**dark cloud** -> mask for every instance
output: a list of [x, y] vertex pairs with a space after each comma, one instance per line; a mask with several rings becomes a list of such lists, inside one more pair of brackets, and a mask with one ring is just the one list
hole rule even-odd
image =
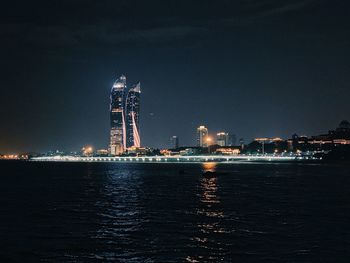
[[67, 0], [35, 1], [14, 1], [2, 3], [0, 11], [0, 86], [2, 94], [0, 98], [0, 140], [0, 151], [21, 150], [76, 149], [88, 142], [98, 147], [106, 147], [108, 140], [108, 102], [110, 87], [117, 76], [124, 73], [132, 83], [142, 80], [142, 100], [141, 129], [143, 144], [153, 146], [165, 146], [169, 136], [177, 134], [183, 144], [192, 144], [196, 125], [206, 124], [212, 132], [224, 130], [236, 133], [238, 137], [245, 137], [247, 141], [254, 136], [279, 136], [286, 137], [295, 132], [310, 134], [321, 132], [333, 128], [342, 119], [348, 119], [350, 114], [347, 99], [350, 95], [348, 87], [350, 68], [348, 3], [344, 1], [317, 0], [226, 0], [218, 1], [206, 0], [148, 1], [126, 0], [75, 1]]
[[311, 0], [305, 0], [285, 1], [263, 0], [259, 1], [244, 1], [247, 3], [247, 7], [252, 10], [256, 12], [257, 16], [266, 16], [278, 14], [283, 14], [288, 12], [297, 11], [316, 3], [321, 4], [319, 3], [323, 1]]
[[187, 37], [197, 37], [202, 34], [209, 33], [222, 25], [231, 26], [243, 26], [273, 15], [299, 10], [315, 3], [315, 0], [302, 1], [298, 0], [290, 1], [254, 1], [246, 0], [233, 2], [229, 1], [216, 2], [208, 1], [194, 1], [191, 5], [185, 1], [177, 1], [176, 3], [164, 4], [164, 1], [146, 1], [142, 2], [132, 1], [91, 1], [81, 2], [77, 1], [69, 2], [65, 1], [59, 2], [53, 1], [49, 4], [45, 2], [34, 6], [39, 9], [31, 8], [31, 12], [21, 13], [31, 6], [27, 4], [18, 12], [9, 6], [10, 15], [7, 13], [1, 18], [0, 33], [3, 40], [8, 43], [13, 42], [41, 48], [72, 47], [82, 46], [86, 47], [100, 45], [116, 45], [143, 41], [154, 44], [158, 42], [162, 44]]

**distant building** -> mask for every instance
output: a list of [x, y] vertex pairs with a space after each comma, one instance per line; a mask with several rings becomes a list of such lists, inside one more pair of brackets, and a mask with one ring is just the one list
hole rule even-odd
[[190, 155], [207, 154], [208, 152], [208, 148], [199, 147], [195, 146], [180, 146], [176, 149], [164, 149], [160, 151], [161, 154], [169, 156], [180, 155]]
[[271, 138], [267, 138], [263, 137], [264, 138], [255, 138], [254, 141], [262, 142], [267, 143], [278, 142], [283, 141], [283, 139], [278, 137]]
[[179, 154], [183, 156], [196, 155], [200, 153], [199, 149], [195, 148], [187, 148], [183, 150], [180, 150]]
[[234, 146], [236, 142], [236, 138], [235, 135], [227, 133], [228, 132], [218, 132], [216, 136], [216, 144], [220, 145], [221, 146]]
[[178, 136], [177, 136], [173, 135], [175, 136], [170, 137], [170, 149], [175, 149], [179, 147], [179, 140]]
[[[324, 134], [316, 136], [312, 136], [308, 141], [309, 144], [312, 144], [319, 145], [319, 148], [327, 148], [326, 145], [334, 145], [332, 146], [339, 145], [350, 145], [350, 124], [347, 120], [343, 120], [335, 130], [332, 130], [327, 133], [329, 134]], [[326, 147], [321, 147], [324, 146]]]
[[236, 144], [236, 135], [232, 134], [228, 134], [228, 137], [227, 146], [235, 146]]
[[224, 132], [219, 132], [218, 134], [217, 132], [216, 139], [216, 144], [220, 146], [227, 146], [228, 140], [228, 133]]
[[209, 140], [208, 134], [208, 130], [205, 126], [201, 126], [197, 128], [197, 146], [202, 147], [208, 147], [208, 138]]
[[100, 149], [96, 151], [96, 155], [99, 156], [108, 156], [108, 150], [104, 149]]
[[133, 147], [129, 147], [126, 152], [128, 154], [126, 155], [133, 156], [146, 156], [149, 150], [147, 148], [139, 147], [131, 146]]
[[174, 151], [171, 149], [164, 149], [160, 150], [160, 153], [165, 156], [176, 156], [180, 154], [180, 152], [178, 151]]
[[296, 134], [293, 135], [291, 139], [288, 140], [288, 150], [296, 152], [315, 151], [328, 151], [333, 149], [336, 147], [344, 145], [350, 145], [350, 123], [344, 119], [335, 130], [331, 130], [326, 134], [322, 134], [315, 136], [308, 137], [306, 136], [299, 136]]
[[308, 148], [308, 137], [305, 135], [300, 136], [296, 134], [294, 134], [293, 133], [292, 138], [287, 140], [287, 150], [291, 152], [304, 151], [306, 151]]
[[240, 147], [238, 146], [233, 147], [235, 146], [230, 147], [232, 146], [226, 146], [228, 147], [217, 148], [215, 151], [216, 154], [229, 155], [236, 155], [240, 154], [241, 150], [240, 152]]
[[111, 127], [110, 132], [110, 140], [109, 151], [111, 155], [118, 155], [124, 153], [128, 147], [140, 147], [139, 121], [140, 103], [140, 82], [128, 90], [126, 82], [126, 77], [123, 75], [116, 80], [111, 89], [110, 102], [110, 123]]
[[244, 148], [245, 143], [244, 138], [240, 138], [239, 141], [239, 145], [241, 146], [241, 150], [245, 149]]

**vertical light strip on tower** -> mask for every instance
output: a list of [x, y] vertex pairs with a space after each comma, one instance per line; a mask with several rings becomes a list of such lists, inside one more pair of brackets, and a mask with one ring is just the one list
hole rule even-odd
[[136, 126], [135, 116], [135, 112], [133, 112], [132, 115], [133, 130], [134, 144], [135, 147], [140, 147], [140, 138], [137, 125]]
[[127, 120], [126, 123], [127, 123], [126, 128], [127, 128], [126, 135], [127, 133], [126, 146], [129, 147], [140, 147], [141, 143], [140, 142], [139, 122], [140, 106], [140, 95], [141, 91], [140, 87], [140, 83], [137, 83], [136, 85], [131, 88], [128, 92], [126, 100], [126, 107], [125, 105], [126, 111]]

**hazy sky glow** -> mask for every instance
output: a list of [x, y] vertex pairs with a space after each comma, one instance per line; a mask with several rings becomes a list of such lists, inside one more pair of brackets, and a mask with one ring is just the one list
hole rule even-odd
[[288, 137], [295, 132], [308, 135], [321, 133], [333, 128], [343, 119], [350, 119], [349, 99], [350, 95], [350, 17], [348, 16], [350, 5], [347, 1], [302, 0], [172, 1], [102, 1], [11, 1], [0, 8], [0, 89], [0, 153], [20, 151], [75, 150], [89, 143], [99, 148], [107, 148], [109, 136], [109, 92], [114, 81], [120, 74], [126, 74], [129, 85], [141, 80], [141, 141], [143, 145], [158, 147], [167, 146], [168, 138], [173, 135], [180, 136], [180, 144], [194, 145], [195, 128], [200, 125], [206, 125], [211, 133], [223, 130], [234, 133], [248, 141], [255, 136], [273, 136]]

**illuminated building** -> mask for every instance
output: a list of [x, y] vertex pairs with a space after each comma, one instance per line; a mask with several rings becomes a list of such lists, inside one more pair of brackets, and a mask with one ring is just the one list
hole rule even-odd
[[210, 140], [208, 136], [208, 130], [205, 126], [201, 126], [197, 128], [197, 146], [204, 147], [208, 147], [208, 141]]
[[194, 148], [187, 148], [183, 150], [180, 150], [179, 155], [183, 156], [187, 156], [199, 154], [197, 153], [199, 152], [198, 149]]
[[110, 123], [111, 127], [110, 132], [110, 144], [109, 148], [111, 155], [117, 155], [123, 153], [126, 148], [126, 125], [125, 121], [124, 100], [125, 92], [127, 87], [126, 84], [126, 78], [123, 74], [119, 79], [117, 79], [113, 85], [111, 90], [110, 101]]
[[140, 104], [140, 83], [138, 83], [128, 90], [126, 82], [126, 78], [123, 74], [120, 78], [115, 81], [112, 88], [110, 98], [110, 123], [111, 127], [110, 134], [110, 140], [109, 151], [111, 155], [118, 155], [124, 153], [129, 147], [140, 147], [141, 144], [140, 139], [139, 126]]
[[148, 149], [146, 148], [131, 146], [133, 147], [129, 147], [127, 150], [128, 155], [137, 156], [144, 156], [148, 153]]
[[140, 109], [140, 95], [141, 91], [140, 87], [140, 83], [138, 83], [130, 89], [127, 94], [126, 99], [125, 110], [126, 108], [126, 146], [127, 148], [132, 147], [140, 147], [139, 121]]
[[234, 146], [236, 142], [236, 138], [235, 135], [230, 134], [226, 132], [218, 132], [216, 136], [216, 144], [222, 146]]
[[228, 133], [224, 132], [221, 132], [217, 133], [216, 137], [216, 141], [217, 145], [223, 146], [227, 146], [227, 141]]
[[172, 136], [170, 139], [170, 147], [171, 149], [175, 149], [179, 147], [179, 140], [178, 136]]
[[229, 147], [221, 148], [217, 148], [215, 152], [218, 154], [227, 155], [236, 155], [240, 154], [240, 150], [239, 147], [235, 146], [237, 147]]
[[0, 155], [0, 160], [16, 160], [23, 159], [25, 160], [29, 158], [28, 155], [24, 154], [25, 155], [12, 154], [8, 154], [6, 155]]
[[324, 134], [316, 136], [312, 136], [308, 141], [309, 144], [318, 145], [320, 150], [321, 149], [327, 149], [327, 145], [331, 146], [342, 145], [350, 145], [350, 124], [347, 120], [343, 120], [335, 130], [332, 130], [327, 133], [329, 134]]
[[109, 154], [108, 150], [104, 149], [100, 149], [96, 151], [97, 156], [108, 156], [108, 152]]
[[256, 138], [253, 140], [260, 142], [266, 143], [266, 142], [270, 143], [275, 142], [280, 142], [284, 140], [278, 137], [274, 137], [276, 138]]
[[336, 147], [350, 145], [350, 123], [344, 119], [335, 130], [330, 131], [326, 134], [322, 134], [315, 136], [308, 137], [306, 136], [299, 136], [295, 134], [288, 141], [289, 150], [294, 152], [301, 151], [303, 152], [308, 151], [330, 151]]

